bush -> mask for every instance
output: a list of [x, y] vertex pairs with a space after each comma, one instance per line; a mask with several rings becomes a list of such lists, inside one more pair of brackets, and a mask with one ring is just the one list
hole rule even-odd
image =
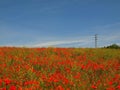
[[106, 48], [116, 49], [120, 49], [120, 46], [116, 44], [112, 44], [112, 45], [105, 47]]

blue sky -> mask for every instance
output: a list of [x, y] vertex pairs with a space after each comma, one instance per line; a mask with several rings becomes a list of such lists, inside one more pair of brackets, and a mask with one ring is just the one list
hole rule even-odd
[[50, 46], [67, 47], [94, 47], [94, 35], [98, 33], [98, 45], [99, 47], [109, 45], [115, 43], [120, 45], [120, 0], [0, 0], [0, 46], [17, 46], [38, 47], [46, 47]]

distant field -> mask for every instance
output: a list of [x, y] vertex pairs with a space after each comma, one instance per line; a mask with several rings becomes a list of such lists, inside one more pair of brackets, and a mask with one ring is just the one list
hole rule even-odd
[[120, 90], [120, 50], [114, 49], [102, 49], [72, 48], [19, 48], [1, 47], [0, 50], [0, 90]]

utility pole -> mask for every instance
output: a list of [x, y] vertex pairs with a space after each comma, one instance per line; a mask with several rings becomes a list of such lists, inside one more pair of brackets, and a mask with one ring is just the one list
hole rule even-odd
[[97, 34], [95, 34], [95, 48], [97, 48], [97, 42], [98, 38], [97, 40]]

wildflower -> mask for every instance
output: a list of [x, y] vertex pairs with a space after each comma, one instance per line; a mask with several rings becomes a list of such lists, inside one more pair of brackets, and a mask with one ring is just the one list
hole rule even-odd
[[22, 87], [19, 87], [18, 90], [23, 90]]
[[68, 84], [69, 82], [70, 81], [66, 78], [63, 79], [63, 84]]
[[4, 81], [6, 85], [10, 84], [11, 82], [11, 80], [7, 78], [4, 80]]
[[82, 65], [81, 68], [82, 70], [85, 69], [85, 65]]
[[118, 84], [117, 89], [120, 89], [120, 85], [119, 86]]
[[111, 81], [110, 80], [109, 85], [112, 85], [114, 83]]
[[72, 72], [70, 70], [70, 68], [66, 68], [66, 72], [68, 73]]
[[10, 86], [10, 89], [8, 90], [16, 90], [16, 86]]
[[92, 84], [91, 88], [96, 89], [97, 89], [97, 86], [93, 85]]
[[60, 85], [55, 89], [58, 90], [64, 90], [64, 88]]
[[49, 80], [47, 81], [52, 82], [58, 82], [58, 79], [54, 76], [50, 76]]
[[36, 81], [31, 81], [33, 80], [29, 81], [26, 81], [24, 84], [25, 86], [34, 84], [38, 84], [38, 82]]
[[79, 74], [81, 73], [77, 73], [74, 77], [75, 79], [79, 79], [81, 75]]
[[0, 78], [0, 87], [2, 84], [2, 80]]

